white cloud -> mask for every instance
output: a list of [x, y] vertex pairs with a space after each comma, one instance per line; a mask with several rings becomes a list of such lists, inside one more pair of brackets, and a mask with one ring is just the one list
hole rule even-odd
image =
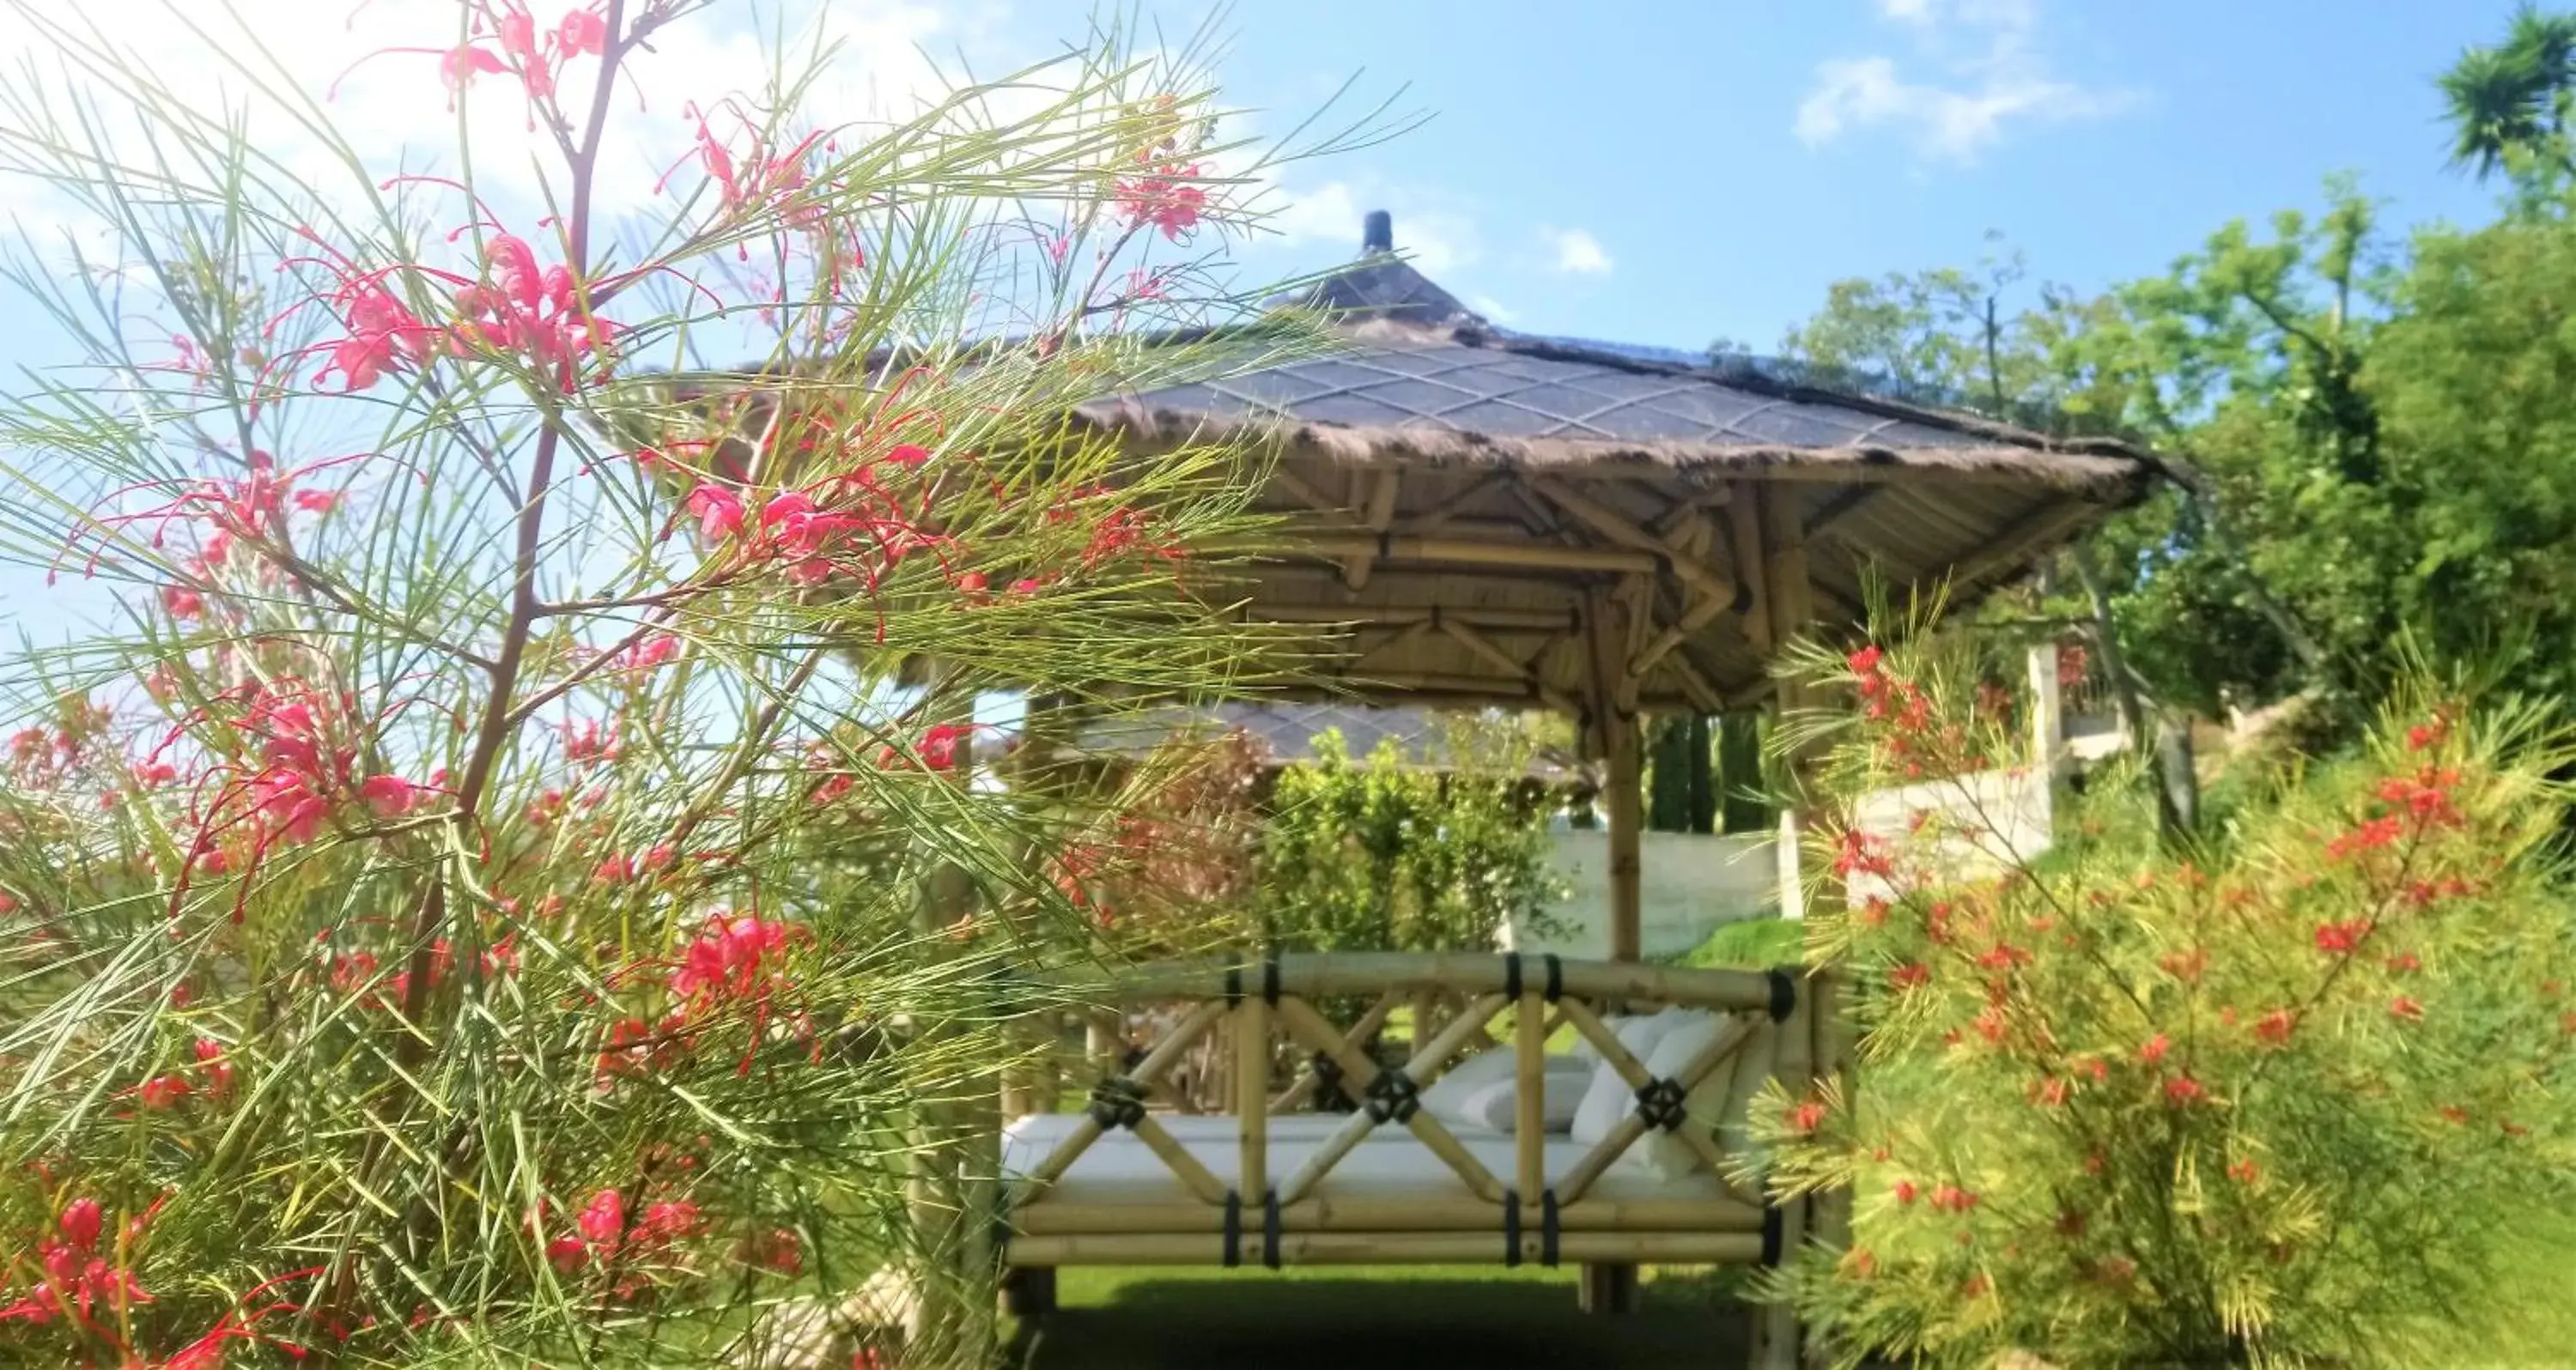
[[2057, 76], [2037, 47], [2038, 0], [1877, 0], [1879, 14], [1912, 29], [1917, 58], [1938, 70], [1934, 78], [1910, 78], [1894, 58], [1883, 55], [1831, 59], [1818, 65], [1815, 83], [1797, 109], [1793, 130], [1810, 147], [1831, 143], [1851, 133], [1885, 128], [1897, 130], [1921, 155], [1965, 163], [2004, 137], [2010, 125], [2065, 122], [2110, 116], [2136, 104], [2135, 92], [2090, 87]]
[[[458, 123], [441, 80], [439, 52], [458, 42], [459, 9], [429, 0], [231, 0], [237, 23], [216, 5], [155, 0], [94, 0], [64, 26], [78, 33], [88, 19], [192, 109], [244, 109], [254, 145], [298, 181], [349, 207], [364, 200], [364, 185], [297, 117], [297, 105], [256, 91], [211, 49], [221, 47], [282, 89], [314, 102], [299, 112], [327, 120], [374, 175], [391, 166], [456, 175]], [[596, 181], [595, 200], [604, 219], [649, 208], [663, 172], [689, 154], [696, 128], [683, 109], [762, 92], [773, 69], [754, 28], [777, 11], [765, 6], [697, 11], [662, 30], [650, 49], [631, 56], [611, 106], [609, 146]], [[957, 35], [939, 6], [907, 0], [834, 0], [811, 25], [786, 24], [790, 70], [820, 41], [840, 44], [802, 106], [819, 124], [866, 123], [910, 113], [944, 84], [921, 44]], [[483, 73], [466, 90], [464, 127], [479, 191], [523, 235], [545, 210], [544, 186], [563, 194], [564, 173], [550, 136], [533, 130], [515, 77]], [[17, 10], [0, 6], [0, 63], [33, 55], [50, 67], [50, 45]], [[567, 106], [578, 112], [597, 69], [595, 58], [571, 62], [562, 76]], [[39, 188], [17, 180], [9, 198], [49, 219]], [[568, 0], [538, 1], [541, 26], [573, 7]]]
[[1392, 214], [1395, 249], [1409, 257], [1415, 267], [1432, 278], [1470, 266], [1482, 256], [1479, 237], [1473, 219], [1435, 195], [1383, 191], [1338, 180], [1303, 189], [1274, 184], [1253, 201], [1271, 243], [1281, 246], [1344, 245], [1353, 257], [1360, 252], [1364, 217], [1369, 210], [1385, 208]]
[[1479, 315], [1489, 322], [1508, 326], [1518, 320], [1518, 313], [1490, 295], [1475, 294], [1468, 297], [1465, 302]]
[[1607, 275], [1613, 270], [1614, 262], [1598, 240], [1588, 231], [1578, 228], [1559, 231], [1542, 228], [1541, 235], [1554, 249], [1554, 269], [1561, 273], [1588, 275]]

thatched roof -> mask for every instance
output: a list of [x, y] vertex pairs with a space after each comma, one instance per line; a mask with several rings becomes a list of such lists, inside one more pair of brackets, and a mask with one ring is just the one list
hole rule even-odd
[[[1265, 766], [1279, 767], [1316, 761], [1316, 739], [1328, 731], [1340, 733], [1348, 757], [1365, 760], [1382, 744], [1393, 743], [1407, 769], [1441, 771], [1453, 769], [1451, 715], [1427, 708], [1284, 701], [1227, 701], [1199, 709], [1171, 705], [1107, 718], [1081, 734], [1074, 743], [1076, 751], [1112, 757], [1140, 757], [1174, 736], [1213, 737], [1241, 730], [1257, 749]], [[1553, 785], [1586, 781], [1581, 763], [1571, 754], [1555, 748], [1539, 748], [1531, 756], [1520, 774]]]
[[[1801, 386], [1749, 368], [1700, 368], [1494, 329], [1400, 259], [1376, 251], [1295, 303], [1334, 314], [1343, 351], [1077, 406], [1078, 418], [1149, 448], [1245, 434], [1260, 436], [1279, 460], [1258, 504], [1287, 518], [1306, 554], [1264, 568], [1247, 607], [1254, 618], [1340, 626], [1346, 635], [1319, 688], [1377, 701], [1574, 705], [1607, 678], [1623, 707], [1707, 711], [1763, 696], [1772, 622], [1851, 623], [1870, 567], [1897, 590], [1947, 579], [1962, 601], [2004, 582], [2146, 489], [2153, 461], [2116, 441], [2055, 439], [1972, 416]], [[1615, 628], [1607, 647], [1593, 643], [1595, 619]]]

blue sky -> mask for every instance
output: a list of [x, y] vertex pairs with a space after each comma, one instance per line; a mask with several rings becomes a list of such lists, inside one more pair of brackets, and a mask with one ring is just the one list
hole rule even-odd
[[[2493, 196], [2447, 167], [2432, 77], [2466, 45], [2499, 36], [2511, 7], [2505, 0], [1769, 0], [1599, 0], [1583, 5], [1465, 0], [1253, 0], [1232, 12], [1238, 40], [1225, 71], [1231, 96], [1250, 105], [1295, 110], [1356, 68], [1378, 92], [1403, 82], [1434, 121], [1399, 141], [1304, 171], [1290, 186], [1395, 211], [1397, 240], [1442, 249], [1434, 276], [1461, 296], [1501, 303], [1516, 327], [1693, 348], [1722, 333], [1767, 349], [1842, 276], [1976, 261], [1993, 229], [2027, 251], [2033, 276], [2087, 288], [2157, 271], [2227, 220], [2315, 202], [2325, 173], [2351, 169], [2398, 223], [2485, 218]], [[1356, 240], [1355, 221], [1340, 242], [1301, 241], [1287, 255], [1320, 263]], [[1586, 233], [1601, 259], [1562, 251], [1566, 231]]]
[[[2027, 252], [2032, 277], [2089, 289], [2158, 270], [2229, 219], [2314, 203], [2327, 172], [2355, 171], [2397, 224], [2486, 218], [2493, 195], [2448, 167], [2432, 77], [2465, 46], [2500, 34], [2510, 0], [1769, 0], [1590, 0], [1241, 0], [1222, 21], [1232, 40], [1217, 73], [1250, 132], [1278, 135], [1354, 75], [1359, 105], [1396, 93], [1430, 122], [1384, 145], [1290, 169], [1276, 189], [1278, 234], [1243, 253], [1245, 271], [1262, 278], [1330, 265], [1355, 251], [1362, 210], [1390, 208], [1398, 240], [1434, 278], [1502, 323], [1531, 331], [1695, 348], [1722, 334], [1768, 351], [1838, 277], [1976, 261], [1993, 229]], [[923, 78], [915, 48], [991, 75], [1081, 34], [1090, 0], [832, 0], [833, 28], [849, 39], [851, 81], [897, 95]], [[415, 0], [374, 0], [352, 28], [312, 22], [311, 0], [237, 0], [251, 25], [319, 89], [357, 53], [393, 40], [365, 29], [453, 12]], [[353, 80], [334, 109], [387, 164], [414, 137], [448, 132], [421, 102], [437, 98], [427, 59], [384, 59]], [[677, 93], [756, 74], [744, 3], [723, 0], [701, 40], [659, 58], [657, 128], [678, 137]], [[71, 585], [49, 595], [27, 571], [0, 567], [0, 628], [53, 636], [97, 597]], [[64, 346], [16, 300], [0, 306], [0, 370], [59, 357]], [[154, 0], [93, 0], [87, 11], [186, 66], [186, 37], [145, 22]], [[1137, 11], [1175, 33], [1199, 24], [1206, 7], [1166, 2]], [[0, 18], [0, 60], [25, 41]], [[23, 186], [4, 186], [9, 209], [24, 209]], [[571, 0], [537, 0], [543, 18]]]

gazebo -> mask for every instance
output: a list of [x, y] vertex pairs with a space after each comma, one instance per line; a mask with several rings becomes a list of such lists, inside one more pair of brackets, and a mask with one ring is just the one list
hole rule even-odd
[[1622, 350], [1499, 331], [1395, 254], [1389, 215], [1369, 215], [1360, 262], [1287, 303], [1325, 313], [1345, 347], [1329, 355], [1081, 405], [1076, 415], [1142, 449], [1256, 433], [1277, 457], [1256, 507], [1282, 517], [1295, 552], [1261, 568], [1248, 591], [1251, 618], [1312, 627], [1333, 645], [1305, 686], [1307, 693], [1382, 704], [1553, 708], [1575, 716], [1588, 758], [1603, 762], [1610, 835], [1614, 960], [1637, 956], [1640, 714], [1717, 713], [1779, 694], [1767, 668], [1773, 648], [1799, 632], [1844, 633], [1862, 617], [1862, 580], [1873, 571], [1894, 589], [1946, 581], [1958, 603], [1999, 585], [2145, 491], [2152, 460], [2115, 440], [2060, 440], [1975, 417], [1790, 383], [1750, 367], [1715, 368], [1646, 360]]
[[[1095, 1033], [1100, 1078], [1083, 1108], [1013, 1119], [961, 1188], [1002, 1187], [1001, 1259], [1017, 1306], [1042, 1311], [1065, 1264], [1579, 1263], [1587, 1306], [1623, 1307], [1639, 1262], [1772, 1264], [1839, 1218], [1830, 1203], [1775, 1204], [1733, 1170], [1751, 1098], [1768, 1087], [1809, 1095], [1843, 1070], [1832, 974], [1639, 965], [1640, 716], [1798, 702], [1768, 671], [1777, 647], [1803, 632], [1840, 637], [1858, 624], [1872, 575], [1896, 590], [1944, 582], [1965, 603], [2145, 492], [2155, 463], [2115, 441], [2063, 441], [1969, 416], [1806, 386], [1752, 367], [1698, 366], [1496, 329], [1395, 255], [1389, 217], [1369, 215], [1360, 262], [1286, 304], [1324, 314], [1339, 349], [1075, 406], [1073, 417], [1144, 455], [1230, 437], [1262, 457], [1254, 506], [1282, 521], [1240, 589], [1250, 620], [1306, 630], [1324, 655], [1277, 697], [1379, 705], [1550, 708], [1575, 717], [1586, 758], [1602, 763], [1610, 832], [1611, 958], [1597, 962], [1515, 954], [1319, 955], [1139, 967], [1062, 987], [1091, 1013], [1122, 1025], [1138, 1006], [1184, 1004], [1149, 1047]], [[1147, 1107], [1184, 1054], [1219, 1033], [1235, 1060], [1230, 1117], [1184, 1118]], [[1756, 1329], [1760, 1364], [1795, 1364], [1799, 1329], [1777, 1308]], [[1406, 1005], [1415, 1005], [1409, 1056], [1388, 1062], [1363, 1046]], [[1310, 1056], [1284, 1092], [1272, 1093], [1281, 1039]], [[1365, 1103], [1352, 1115], [1303, 1112], [1330, 1091]], [[1547, 1043], [1570, 1030], [1592, 1056], [1553, 1055]], [[1784, 906], [1793, 899], [1795, 842], [1783, 840]], [[1429, 993], [1459, 1006], [1442, 1022], [1419, 1010]], [[1373, 1004], [1346, 1028], [1327, 1008]], [[1486, 1028], [1507, 1012], [1511, 1026], [1499, 1051]]]

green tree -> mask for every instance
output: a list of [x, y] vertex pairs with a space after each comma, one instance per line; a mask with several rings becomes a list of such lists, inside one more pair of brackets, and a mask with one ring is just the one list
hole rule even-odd
[[2502, 44], [2468, 48], [2438, 81], [2454, 133], [2454, 162], [2472, 166], [2482, 178], [2505, 170], [2545, 167], [2563, 171], [2573, 168], [2567, 134], [2571, 103], [2576, 103], [2576, 15], [2548, 14], [2527, 3], [2517, 12]]

